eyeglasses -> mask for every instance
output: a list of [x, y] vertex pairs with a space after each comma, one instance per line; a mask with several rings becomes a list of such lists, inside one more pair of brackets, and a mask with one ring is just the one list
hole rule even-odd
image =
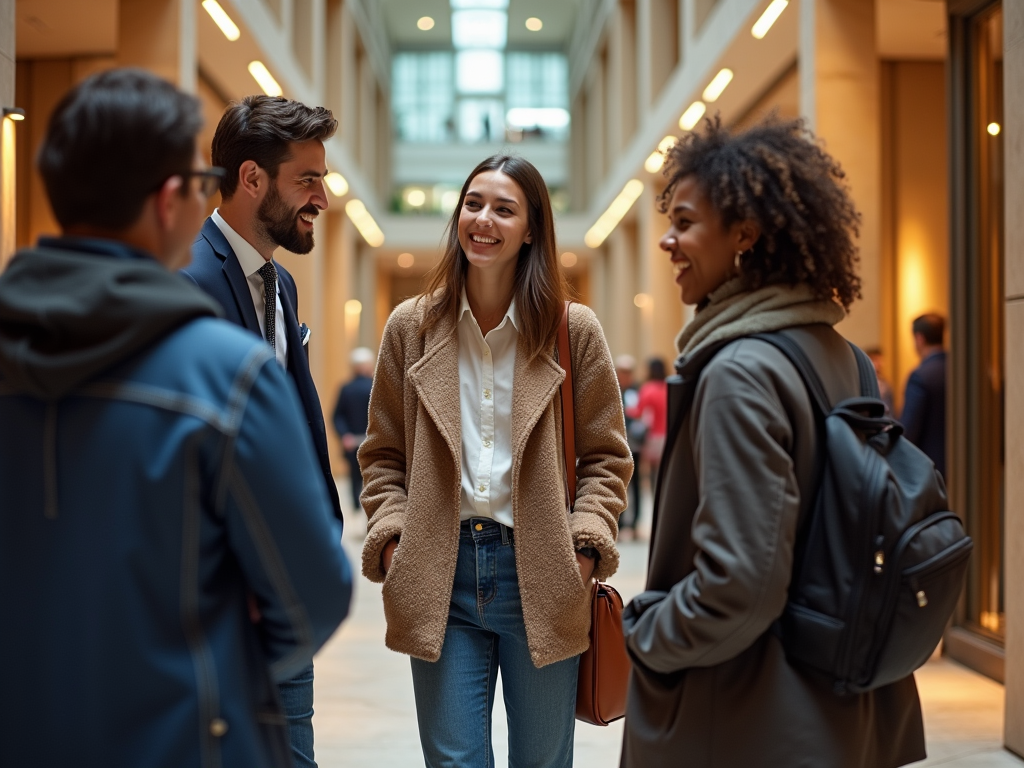
[[193, 178], [200, 178], [200, 192], [205, 198], [209, 198], [219, 190], [222, 179], [227, 175], [225, 169], [220, 167], [210, 167], [203, 170], [190, 170], [172, 174], [164, 179], [153, 188], [154, 192], [162, 188], [168, 178], [175, 176], [181, 177], [186, 186]]
[[192, 178], [200, 178], [200, 191], [205, 198], [209, 198], [219, 191], [222, 179], [226, 176], [226, 172], [224, 168], [218, 167], [211, 167], [200, 171], [193, 170], [179, 174], [186, 183]]

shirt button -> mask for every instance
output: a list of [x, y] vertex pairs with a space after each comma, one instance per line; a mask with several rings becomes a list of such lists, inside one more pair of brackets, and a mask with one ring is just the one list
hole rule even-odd
[[212, 736], [219, 738], [225, 735], [228, 730], [228, 725], [226, 721], [220, 718], [215, 718], [210, 723], [209, 729]]
[[486, 485], [482, 484], [478, 487], [478, 489], [481, 493], [482, 492], [486, 491]]
[[483, 441], [483, 445], [486, 449], [487, 448], [491, 447], [491, 441], [489, 440], [485, 440]]
[[491, 390], [487, 389], [485, 389], [483, 393], [486, 400], [491, 398]]
[[485, 347], [483, 351], [483, 353], [485, 357], [489, 357], [491, 353], [489, 348]]

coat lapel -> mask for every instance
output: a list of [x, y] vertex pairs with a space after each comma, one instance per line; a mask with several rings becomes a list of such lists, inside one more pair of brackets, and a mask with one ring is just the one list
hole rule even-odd
[[424, 407], [448, 445], [453, 457], [456, 467], [461, 467], [461, 430], [460, 385], [458, 354], [458, 337], [454, 321], [446, 318], [430, 331], [424, 341], [425, 354], [409, 368], [408, 375]]
[[517, 346], [514, 376], [511, 420], [513, 467], [519, 466], [528, 439], [535, 425], [556, 394], [565, 376], [564, 372], [550, 354], [542, 354], [530, 362], [524, 347], [524, 339], [520, 336]]
[[212, 219], [208, 217], [202, 229], [202, 234], [212, 246], [215, 252], [222, 261], [222, 270], [233, 294], [245, 327], [256, 334], [262, 336], [248, 284], [237, 258], [223, 234]]

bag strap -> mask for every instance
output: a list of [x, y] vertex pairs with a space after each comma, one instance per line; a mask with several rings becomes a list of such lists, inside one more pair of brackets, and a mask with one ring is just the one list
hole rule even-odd
[[[827, 392], [815, 366], [799, 342], [784, 332], [757, 334], [750, 337], [767, 342], [781, 351], [787, 357], [797, 370], [804, 382], [818, 416], [824, 419], [832, 410], [833, 406], [829, 399]], [[862, 397], [879, 398], [879, 392], [877, 380], [872, 363], [866, 354], [851, 342], [847, 342], [854, 354], [858, 368], [859, 388]]]
[[570, 513], [574, 508], [576, 493], [576, 451], [575, 447], [574, 386], [568, 321], [570, 301], [566, 301], [557, 336], [558, 363], [566, 373], [560, 388], [562, 423], [563, 450], [565, 463], [566, 497]]

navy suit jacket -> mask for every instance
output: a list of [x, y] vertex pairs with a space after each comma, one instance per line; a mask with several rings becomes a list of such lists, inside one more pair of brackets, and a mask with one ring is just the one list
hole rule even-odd
[[946, 397], [947, 355], [944, 350], [928, 356], [911, 374], [907, 382], [901, 420], [904, 427], [904, 435], [932, 459], [936, 467], [945, 477], [946, 469]]
[[[193, 244], [191, 265], [181, 272], [222, 305], [226, 319], [263, 338], [246, 278], [238, 261], [227, 240], [212, 219], [208, 218]], [[276, 261], [288, 348], [287, 369], [297, 389], [327, 487], [328, 495], [338, 519], [342, 519], [341, 506], [330, 465], [325, 424], [319, 398], [309, 369], [308, 350], [302, 345], [297, 312], [297, 291], [294, 278]]]
[[356, 376], [341, 388], [334, 413], [333, 419], [335, 428], [339, 436], [346, 434], [365, 435], [368, 427], [368, 408], [373, 378], [365, 376]]

